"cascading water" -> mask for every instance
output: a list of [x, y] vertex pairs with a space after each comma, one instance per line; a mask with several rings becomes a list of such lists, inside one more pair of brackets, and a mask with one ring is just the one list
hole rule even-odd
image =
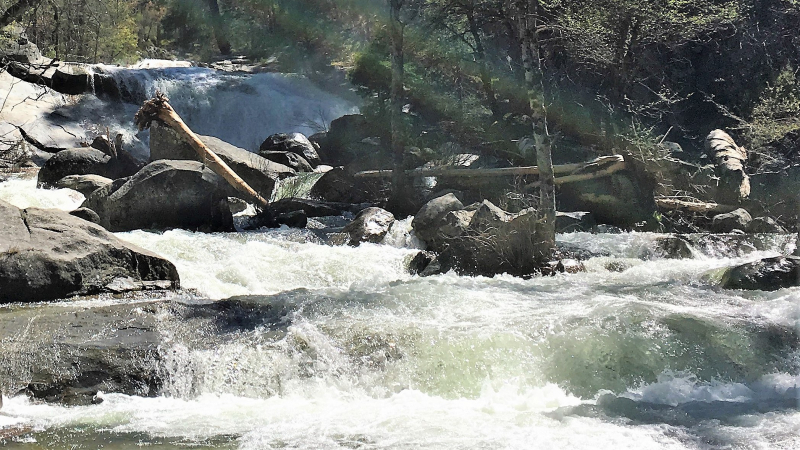
[[85, 96], [76, 104], [62, 107], [62, 114], [79, 119], [90, 135], [105, 134], [107, 128], [112, 133], [122, 133], [127, 148], [140, 157], [148, 156], [149, 131], [138, 132], [133, 125], [133, 116], [142, 102], [160, 91], [168, 95], [171, 104], [189, 126], [199, 134], [210, 135], [251, 151], [256, 151], [265, 138], [271, 134], [298, 132], [309, 135], [326, 129], [332, 120], [346, 114], [356, 113], [358, 109], [354, 103], [323, 90], [302, 76], [276, 73], [259, 73], [255, 74], [231, 73], [173, 62], [150, 61], [133, 67], [121, 67], [101, 65], [89, 67], [95, 72], [112, 80], [123, 102], [98, 99], [93, 96]]

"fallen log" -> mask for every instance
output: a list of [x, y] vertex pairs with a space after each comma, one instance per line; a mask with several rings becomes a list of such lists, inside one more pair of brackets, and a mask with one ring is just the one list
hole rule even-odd
[[[558, 165], [553, 166], [554, 175], [569, 174], [563, 177], [556, 177], [556, 184], [560, 184], [585, 180], [609, 175], [626, 167], [624, 159], [621, 155], [603, 156], [589, 162]], [[522, 166], [517, 167], [478, 169], [442, 167], [415, 169], [405, 171], [406, 176], [417, 176], [426, 177], [430, 176], [464, 178], [495, 177], [529, 175], [539, 175], [540, 172], [538, 166]], [[354, 173], [354, 177], [365, 178], [390, 178], [393, 170], [372, 170]], [[607, 164], [611, 164], [604, 169], [588, 173], [584, 173], [588, 170], [595, 170]]]
[[656, 198], [655, 201], [657, 206], [660, 210], [669, 211], [677, 210], [705, 214], [722, 214], [730, 212], [740, 208], [740, 206], [732, 205], [725, 205], [714, 203], [709, 203], [697, 201], [685, 201], [672, 198]]
[[213, 171], [224, 178], [234, 188], [250, 197], [260, 206], [266, 208], [269, 203], [232, 170], [221, 158], [208, 148], [190, 128], [184, 123], [180, 117], [168, 103], [168, 99], [163, 93], [157, 92], [155, 97], [145, 102], [134, 117], [134, 121], [140, 130], [149, 128], [153, 120], [159, 120], [176, 131], [197, 153], [201, 157], [201, 161]]

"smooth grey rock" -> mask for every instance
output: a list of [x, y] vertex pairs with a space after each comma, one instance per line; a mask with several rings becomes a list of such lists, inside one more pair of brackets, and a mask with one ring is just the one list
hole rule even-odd
[[53, 184], [53, 187], [58, 188], [68, 188], [79, 192], [86, 197], [96, 190], [111, 184], [114, 180], [98, 175], [90, 174], [88, 175], [69, 175], [57, 181]]
[[68, 213], [71, 215], [82, 219], [100, 225], [100, 219], [98, 214], [92, 210], [88, 208], [81, 207]]
[[149, 164], [132, 177], [119, 180], [91, 194], [82, 205], [96, 212], [105, 228], [111, 231], [128, 231], [136, 229], [159, 229], [178, 228], [205, 231], [233, 231], [233, 219], [228, 204], [225, 180], [197, 161], [160, 160]]
[[108, 291], [107, 286], [119, 278], [130, 278], [138, 282], [153, 281], [168, 281], [172, 287], [179, 287], [178, 272], [171, 263], [150, 252], [119, 240], [100, 226], [58, 210], [48, 210], [33, 208], [22, 210], [0, 200], [0, 302], [30, 302], [64, 298], [75, 295], [92, 294]]
[[363, 242], [376, 243], [380, 243], [388, 232], [395, 219], [393, 214], [381, 208], [375, 207], [369, 207], [359, 212], [351, 223], [345, 226], [342, 232], [349, 234], [349, 244], [355, 246]]
[[92, 148], [76, 148], [61, 151], [45, 162], [38, 175], [37, 185], [41, 187], [54, 187], [56, 182], [69, 175], [97, 175], [111, 179], [116, 179], [132, 175], [140, 169], [139, 165], [134, 161], [119, 159], [113, 159], [99, 150]]
[[734, 230], [746, 230], [752, 220], [751, 215], [742, 207], [731, 212], [722, 214], [715, 215], [712, 220], [711, 230], [718, 233], [723, 233], [730, 232]]
[[464, 206], [453, 193], [449, 193], [440, 197], [431, 200], [424, 205], [414, 217], [412, 221], [412, 226], [417, 236], [421, 239], [427, 242], [435, 239], [438, 230], [442, 224], [441, 221], [446, 214], [450, 212], [464, 209]]
[[364, 182], [355, 178], [342, 167], [337, 167], [324, 173], [316, 182], [309, 192], [309, 196], [314, 199], [331, 202], [354, 203], [368, 203], [375, 197]]

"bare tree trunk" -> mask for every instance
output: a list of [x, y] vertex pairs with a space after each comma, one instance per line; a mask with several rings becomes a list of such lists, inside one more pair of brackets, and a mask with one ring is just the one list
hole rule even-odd
[[213, 30], [216, 41], [221, 54], [224, 55], [231, 55], [231, 45], [227, 38], [227, 31], [221, 16], [219, 5], [217, 0], [208, 0], [208, 2]]
[[[538, 210], [539, 220], [535, 231], [538, 236], [537, 246], [534, 250], [534, 258], [541, 263], [551, 259], [555, 246], [555, 221], [556, 217], [555, 196], [555, 180], [552, 159], [552, 144], [547, 125], [547, 111], [544, 97], [543, 70], [538, 39], [536, 32], [541, 12], [539, 1], [531, 2], [523, 0], [518, 3], [518, 9], [520, 28], [522, 59], [525, 72], [525, 79], [532, 120], [532, 129], [536, 150], [536, 158], [540, 173], [539, 182], [539, 201]], [[539, 86], [535, 85], [537, 77], [539, 81]], [[529, 9], [532, 2], [534, 10]]]

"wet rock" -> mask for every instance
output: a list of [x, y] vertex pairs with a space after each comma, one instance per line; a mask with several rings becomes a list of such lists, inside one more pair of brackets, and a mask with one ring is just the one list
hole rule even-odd
[[380, 243], [388, 232], [395, 219], [393, 214], [381, 208], [373, 207], [369, 207], [359, 212], [351, 223], [345, 226], [342, 232], [349, 234], [349, 244], [356, 246], [363, 242], [376, 243]]
[[654, 256], [667, 259], [685, 259], [694, 257], [691, 245], [688, 241], [678, 236], [669, 236], [667, 237], [660, 237], [655, 240]]
[[759, 290], [771, 291], [800, 285], [800, 258], [789, 256], [780, 256], [776, 257], [766, 258], [750, 263], [744, 264], [726, 269], [721, 278], [720, 285], [724, 288], [730, 289]]
[[596, 222], [592, 214], [588, 212], [566, 212], [558, 211], [556, 214], [556, 230], [558, 233], [581, 232], [591, 232], [596, 225]]
[[788, 232], [771, 217], [755, 217], [748, 225], [746, 231], [750, 233], [764, 233], [785, 234]]
[[180, 161], [160, 160], [149, 164], [132, 177], [118, 180], [108, 186], [92, 193], [82, 206], [94, 210], [100, 217], [101, 225], [111, 231], [128, 231], [136, 229], [161, 229], [178, 228], [205, 231], [233, 231], [233, 220], [227, 201], [227, 184], [224, 179], [197, 161]]
[[464, 210], [464, 206], [453, 193], [449, 193], [440, 197], [431, 200], [424, 205], [414, 217], [412, 221], [412, 226], [417, 236], [426, 242], [435, 240], [438, 231], [442, 224], [442, 220], [446, 214], [452, 211]]
[[111, 184], [114, 180], [98, 175], [91, 174], [87, 175], [69, 175], [57, 181], [53, 184], [53, 187], [58, 188], [66, 188], [74, 190], [82, 194], [87, 197], [96, 190]]
[[734, 230], [746, 230], [752, 220], [751, 216], [744, 208], [739, 208], [729, 213], [719, 214], [713, 217], [712, 222], [712, 231], [719, 233], [723, 233], [730, 232]]
[[259, 154], [267, 152], [287, 152], [294, 153], [300, 156], [314, 168], [322, 162], [314, 146], [305, 135], [298, 133], [287, 134], [283, 133], [278, 133], [270, 136], [259, 146]]
[[[214, 152], [238, 175], [263, 197], [269, 199], [278, 180], [297, 175], [295, 171], [288, 167], [269, 160], [211, 136], [199, 136], [200, 140], [210, 149]], [[199, 157], [192, 147], [184, 141], [170, 128], [155, 122], [151, 128], [150, 143], [150, 160], [190, 160], [199, 161]], [[226, 186], [229, 196], [238, 197], [242, 195], [232, 187]]]
[[423, 272], [435, 258], [436, 256], [434, 253], [426, 251], [420, 251], [408, 258], [406, 266], [410, 274], [415, 275], [421, 275]]
[[300, 155], [296, 153], [284, 151], [260, 151], [259, 156], [271, 161], [289, 167], [297, 172], [313, 172], [314, 168]]
[[21, 210], [0, 200], [0, 302], [31, 302], [64, 298], [75, 295], [100, 293], [109, 291], [108, 286], [120, 278], [130, 278], [138, 282], [153, 281], [167, 281], [170, 287], [178, 287], [179, 281], [177, 270], [171, 263], [150, 252], [123, 242], [99, 226], [59, 210], [47, 210], [32, 208]]
[[76, 148], [60, 151], [47, 161], [39, 172], [37, 185], [41, 187], [54, 187], [56, 182], [70, 175], [97, 175], [111, 179], [116, 179], [132, 175], [138, 171], [138, 165], [132, 165], [128, 162], [118, 159], [114, 159], [95, 148]]

